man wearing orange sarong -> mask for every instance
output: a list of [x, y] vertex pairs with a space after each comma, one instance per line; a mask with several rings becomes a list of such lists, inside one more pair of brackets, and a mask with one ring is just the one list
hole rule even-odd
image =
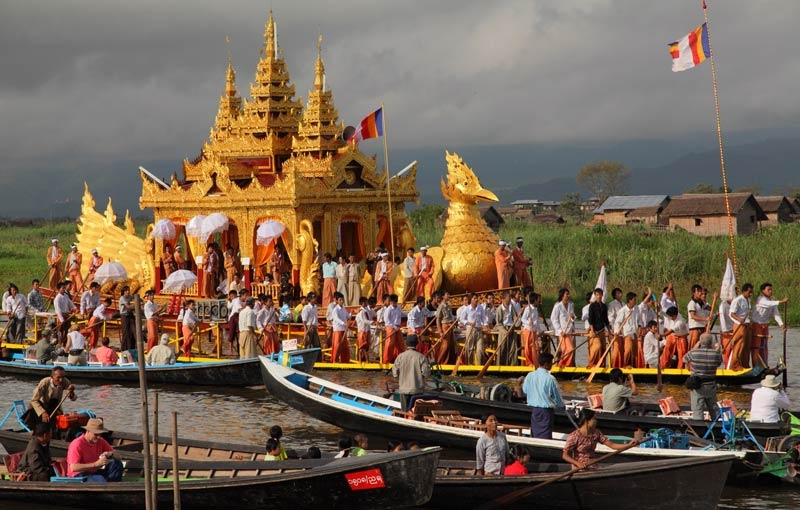
[[359, 300], [360, 308], [356, 316], [357, 334], [357, 361], [365, 363], [369, 361], [369, 351], [371, 343], [371, 328], [374, 318], [372, 311], [368, 305], [368, 299], [362, 296]]
[[498, 243], [498, 247], [494, 253], [494, 257], [496, 268], [498, 287], [500, 289], [510, 288], [510, 274], [511, 256], [506, 248], [508, 243], [506, 241], [500, 240]]
[[191, 357], [191, 347], [194, 340], [194, 335], [195, 329], [199, 321], [195, 313], [196, 304], [194, 300], [187, 300], [183, 313], [182, 324], [183, 343], [182, 347], [183, 355], [187, 357]]
[[538, 307], [541, 301], [541, 296], [537, 293], [532, 292], [528, 294], [528, 304], [523, 308], [521, 321], [522, 335], [521, 334], [523, 356], [525, 360], [525, 365], [538, 368], [538, 356], [542, 350], [539, 341], [539, 324]]
[[601, 358], [606, 349], [606, 337], [607, 333], [611, 328], [608, 317], [608, 307], [603, 301], [603, 290], [597, 287], [594, 291], [588, 312], [588, 320], [589, 328], [587, 333], [588, 337], [588, 358], [587, 367], [592, 368], [600, 366], [603, 361]]
[[58, 284], [63, 280], [63, 250], [58, 245], [58, 239], [54, 238], [51, 240], [52, 246], [47, 251], [46, 257], [47, 263], [50, 268], [49, 275], [49, 286], [51, 290], [56, 289]]
[[[561, 352], [561, 356], [558, 363], [560, 367], [575, 367], [574, 341], [573, 337], [574, 329], [574, 306], [570, 299], [570, 291], [566, 288], [561, 288], [558, 292], [558, 301], [552, 310], [550, 320], [555, 334], [559, 339], [557, 350]], [[590, 353], [591, 351], [591, 341], [590, 343]]]
[[323, 308], [327, 308], [329, 304], [333, 301], [333, 297], [337, 286], [336, 269], [337, 263], [333, 261], [331, 253], [324, 253], [324, 261], [322, 265], [323, 288], [322, 295], [322, 304]]
[[626, 303], [619, 311], [616, 317], [614, 341], [612, 353], [612, 368], [635, 367], [638, 351], [637, 340], [636, 336], [641, 320], [639, 313], [639, 309], [636, 303], [636, 294], [632, 292], [628, 292], [626, 296]]
[[154, 290], [149, 290], [144, 294], [145, 301], [144, 308], [144, 312], [147, 328], [147, 352], [157, 345], [159, 334], [159, 313], [162, 311], [159, 306], [154, 300], [155, 294]]
[[208, 245], [206, 253], [203, 255], [202, 264], [204, 291], [203, 289], [203, 297], [210, 298], [216, 298], [216, 288], [218, 284], [217, 280], [218, 272], [218, 256], [212, 245]]
[[278, 316], [278, 312], [276, 311], [272, 297], [264, 294], [258, 296], [259, 301], [262, 305], [257, 313], [256, 318], [257, 328], [262, 332], [263, 340], [263, 352], [268, 355], [280, 351], [281, 347], [278, 338], [277, 328]]
[[723, 360], [723, 366], [727, 368], [732, 350], [733, 326], [733, 323], [729, 315], [731, 300], [722, 299], [718, 308], [720, 329], [720, 343], [722, 348]]
[[86, 280], [84, 284], [88, 286], [93, 280], [95, 274], [97, 270], [103, 263], [104, 259], [98, 255], [98, 251], [95, 247], [91, 252], [92, 255], [90, 261], [89, 268]]
[[70, 253], [67, 255], [66, 268], [69, 278], [73, 285], [74, 292], [80, 292], [83, 288], [83, 279], [81, 273], [82, 255], [78, 250], [78, 246], [72, 243]]
[[688, 326], [676, 307], [672, 306], [666, 310], [666, 315], [663, 334], [666, 341], [660, 360], [662, 368], [672, 368], [672, 357], [677, 354], [677, 368], [681, 370], [684, 366], [684, 356], [688, 350]]
[[350, 363], [350, 346], [347, 337], [348, 326], [350, 315], [344, 306], [344, 295], [337, 291], [334, 295], [335, 306], [332, 315], [333, 319], [332, 330], [333, 330], [331, 360], [332, 363]]
[[104, 299], [93, 311], [86, 328], [81, 330], [81, 334], [85, 336], [89, 345], [89, 350], [93, 349], [97, 346], [101, 336], [101, 332], [102, 322], [110, 318], [110, 315], [107, 310], [112, 305], [112, 300], [110, 297]]
[[173, 251], [169, 243], [164, 243], [163, 249], [161, 257], [161, 261], [164, 271], [164, 276], [167, 277], [178, 269], [178, 267], [175, 260]]
[[750, 318], [750, 304], [749, 300], [753, 292], [753, 286], [749, 283], [745, 283], [742, 287], [741, 294], [734, 299], [731, 304], [729, 315], [733, 323], [733, 335], [731, 341], [732, 349], [728, 365], [731, 370], [740, 371], [749, 368], [752, 333]]
[[772, 284], [767, 282], [760, 285], [760, 293], [756, 300], [752, 315], [753, 330], [751, 350], [752, 362], [752, 366], [755, 367], [757, 362], [762, 361], [767, 367], [769, 363], [768, 356], [769, 323], [772, 318], [784, 332], [786, 327], [779, 313], [779, 305], [786, 303], [789, 299], [773, 300], [773, 293]]
[[513, 269], [516, 281], [516, 285], [526, 287], [531, 287], [532, 283], [530, 275], [527, 268], [532, 265], [532, 261], [530, 257], [525, 257], [523, 250], [523, 243], [524, 241], [522, 237], [516, 237], [516, 246], [512, 251]]
[[428, 315], [428, 310], [425, 304], [425, 297], [417, 297], [415, 304], [408, 313], [406, 325], [407, 327], [406, 335], [414, 334], [418, 336], [418, 340], [420, 340], [417, 350], [426, 356], [430, 348], [430, 342], [423, 339], [421, 335], [425, 327]]
[[434, 269], [434, 262], [432, 257], [427, 254], [428, 246], [424, 246], [420, 248], [420, 255], [415, 261], [414, 272], [416, 280], [416, 293], [414, 297], [423, 296], [428, 300], [432, 294], [434, 289], [433, 275]]
[[393, 290], [390, 278], [393, 267], [393, 262], [390, 260], [388, 252], [382, 252], [380, 255], [380, 259], [376, 264], [374, 277], [377, 301], [382, 301], [384, 295], [391, 295]]
[[454, 317], [449, 302], [450, 296], [447, 291], [438, 291], [441, 296], [440, 302], [435, 313], [436, 326], [439, 339], [434, 348], [434, 357], [439, 364], [451, 364], [455, 362], [456, 352], [456, 344], [453, 331], [455, 322]]
[[381, 362], [385, 364], [391, 364], [403, 350], [404, 342], [400, 329], [401, 319], [401, 310], [398, 306], [398, 296], [393, 294], [389, 296], [389, 306], [385, 309], [383, 317], [385, 326], [385, 343]]

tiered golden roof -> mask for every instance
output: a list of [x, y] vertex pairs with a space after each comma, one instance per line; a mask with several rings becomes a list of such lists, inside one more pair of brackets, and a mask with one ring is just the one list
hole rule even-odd
[[[249, 258], [254, 268], [259, 251], [255, 243], [255, 230], [266, 220], [275, 219], [287, 226], [282, 240], [305, 293], [314, 286], [317, 255], [316, 251], [353, 254], [360, 258], [381, 243], [400, 254], [415, 242], [405, 211], [405, 202], [418, 200], [415, 167], [404, 175], [387, 181], [386, 170], [377, 168], [376, 159], [363, 154], [356, 145], [342, 140], [343, 124], [334, 105], [332, 90], [326, 84], [320, 37], [318, 41], [314, 83], [304, 111], [301, 100], [294, 100], [295, 88], [277, 42], [275, 22], [271, 11], [265, 29], [264, 50], [256, 69], [254, 82], [250, 84], [250, 100], [238, 96], [233, 64], [229, 54], [224, 91], [210, 135], [197, 159], [183, 162], [183, 179], [174, 178], [170, 186], [164, 186], [143, 173], [140, 208], [153, 208], [155, 220], [169, 219], [178, 226], [180, 242], [186, 237], [183, 227], [193, 216], [221, 211], [230, 219], [231, 227], [225, 241], [238, 249], [243, 259]], [[202, 249], [197, 239], [185, 238], [193, 257]], [[163, 248], [160, 240], [153, 247], [155, 273], [159, 272], [158, 256]], [[389, 228], [389, 203], [386, 189], [390, 185], [393, 228]], [[145, 286], [156, 286], [159, 277], [156, 273], [152, 282], [141, 282]], [[356, 112], [352, 115], [359, 118], [365, 112]]]

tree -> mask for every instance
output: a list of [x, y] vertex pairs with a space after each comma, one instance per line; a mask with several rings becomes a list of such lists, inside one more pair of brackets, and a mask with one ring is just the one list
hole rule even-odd
[[735, 189], [733, 192], [740, 193], [751, 193], [755, 195], [759, 194], [761, 189], [762, 188], [758, 185], [750, 185], [752, 186], [747, 186]]
[[578, 191], [574, 193], [568, 193], [563, 196], [559, 209], [564, 216], [569, 216], [579, 222], [583, 221], [583, 215], [581, 195]]
[[711, 184], [703, 183], [698, 183], [692, 188], [688, 189], [683, 192], [686, 194], [714, 194], [714, 189]]
[[628, 179], [630, 176], [630, 170], [623, 164], [619, 162], [605, 161], [586, 164], [575, 177], [578, 184], [588, 189], [602, 204], [608, 196], [622, 194], [626, 188]]

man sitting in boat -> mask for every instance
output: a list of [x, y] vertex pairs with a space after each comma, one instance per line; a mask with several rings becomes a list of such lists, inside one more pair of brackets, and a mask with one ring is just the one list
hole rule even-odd
[[780, 409], [788, 409], [790, 405], [790, 400], [781, 386], [781, 382], [776, 375], [768, 374], [761, 382], [761, 387], [755, 390], [752, 395], [750, 409], [750, 421], [759, 421], [769, 423], [775, 423], [780, 421]]
[[115, 350], [109, 347], [110, 341], [109, 337], [106, 336], [101, 339], [101, 346], [96, 349], [95, 356], [99, 362], [101, 362], [103, 366], [112, 366], [117, 364], [118, 360], [118, 356]]
[[49, 423], [38, 423], [34, 429], [33, 436], [28, 444], [24, 453], [20, 460], [17, 468], [17, 472], [26, 474], [26, 480], [35, 481], [49, 481], [51, 476], [55, 474], [51, 464], [51, 456], [49, 444], [52, 437], [52, 431]]
[[424, 393], [425, 389], [425, 379], [430, 376], [430, 365], [427, 357], [416, 350], [418, 342], [418, 337], [412, 334], [407, 336], [406, 341], [407, 349], [395, 359], [392, 368], [392, 375], [397, 378], [399, 383], [398, 392], [400, 395], [402, 408], [404, 411], [408, 410], [410, 401], [412, 396]]
[[638, 393], [632, 374], [625, 375], [622, 370], [618, 368], [613, 368], [609, 374], [609, 384], [605, 385], [602, 390], [602, 394], [603, 410], [616, 413], [628, 407], [630, 398]]
[[41, 337], [35, 344], [36, 359], [42, 364], [52, 364], [56, 348], [52, 340], [52, 329], [47, 328], [42, 331]]
[[163, 365], [173, 365], [176, 361], [175, 353], [173, 349], [169, 347], [170, 338], [168, 333], [161, 334], [159, 345], [156, 346], [148, 352], [146, 360], [147, 364], [152, 366]]
[[[579, 469], [584, 469], [589, 462], [594, 458], [595, 449], [597, 444], [600, 443], [615, 450], [622, 450], [626, 445], [612, 442], [597, 429], [597, 421], [594, 410], [583, 408], [580, 412], [578, 420], [578, 428], [569, 434], [564, 446], [562, 456], [563, 460], [571, 464]], [[598, 464], [594, 464], [588, 468], [596, 468]]]
[[50, 376], [42, 379], [34, 390], [30, 405], [33, 412], [25, 413], [34, 418], [30, 423], [26, 421], [26, 423], [31, 429], [36, 423], [43, 422], [50, 422], [55, 415], [62, 414], [59, 403], [60, 405], [66, 390], [66, 395], [74, 402], [77, 398], [74, 391], [74, 385], [64, 376], [65, 370], [62, 366], [57, 366], [52, 369]]
[[67, 455], [68, 471], [68, 477], [85, 477], [88, 482], [116, 482], [121, 481], [123, 467], [121, 461], [114, 457], [114, 451], [110, 444], [101, 436], [109, 431], [104, 428], [103, 420], [98, 418], [91, 418], [84, 427], [85, 433], [72, 441], [69, 446]]

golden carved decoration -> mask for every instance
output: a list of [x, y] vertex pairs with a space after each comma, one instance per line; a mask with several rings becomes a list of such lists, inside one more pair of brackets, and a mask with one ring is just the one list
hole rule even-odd
[[[135, 234], [135, 228], [128, 211], [126, 212], [123, 229], [116, 225], [116, 218], [110, 198], [104, 214], [100, 214], [94, 209], [95, 202], [89, 190], [88, 184], [85, 184], [81, 213], [78, 223], [77, 244], [80, 252], [88, 255], [96, 247], [99, 255], [104, 258], [104, 262], [118, 262], [124, 266], [128, 275], [127, 284], [137, 291], [143, 287], [149, 288], [152, 283], [154, 272], [153, 243], [148, 239], [138, 238]], [[88, 273], [91, 257], [84, 255], [81, 271], [83, 275]]]
[[300, 222], [299, 228], [299, 232], [296, 239], [297, 248], [300, 253], [300, 284], [302, 293], [307, 294], [312, 291], [317, 292], [320, 274], [318, 262], [318, 255], [319, 243], [313, 238], [313, 227], [310, 221], [305, 219]]
[[482, 217], [476, 204], [480, 202], [494, 202], [498, 200], [495, 194], [483, 188], [474, 172], [469, 168], [457, 154], [446, 152], [446, 159], [448, 166], [447, 183], [442, 179], [441, 186], [444, 198], [450, 201], [445, 229], [441, 244], [443, 255], [440, 267], [443, 274], [443, 285], [453, 293], [494, 289], [498, 287], [494, 259], [494, 252], [498, 245], [498, 236], [491, 230]]

